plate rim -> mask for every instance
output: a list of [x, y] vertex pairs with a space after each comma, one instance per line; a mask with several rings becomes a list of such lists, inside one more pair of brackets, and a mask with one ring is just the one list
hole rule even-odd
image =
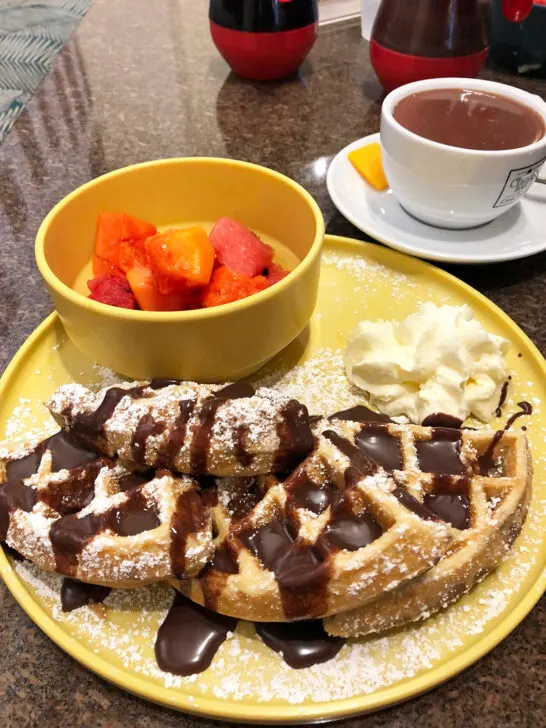
[[[361, 715], [392, 706], [418, 696], [436, 687], [467, 668], [490, 651], [513, 631], [532, 609], [546, 589], [546, 565], [516, 605], [491, 630], [485, 631], [470, 648], [437, 666], [399, 684], [384, 688], [376, 692], [333, 701], [291, 705], [270, 705], [266, 703], [246, 704], [242, 701], [193, 696], [180, 690], [173, 699], [172, 689], [150, 682], [126, 669], [113, 665], [104, 658], [96, 654], [60, 626], [31, 595], [26, 584], [11, 566], [0, 545], [0, 574], [9, 591], [33, 622], [63, 651], [98, 676], [130, 693], [154, 703], [193, 715], [223, 720], [274, 725], [325, 722]], [[385, 261], [401, 262], [413, 272], [425, 272], [462, 290], [469, 298], [479, 302], [499, 317], [510, 330], [515, 340], [526, 349], [546, 378], [546, 361], [536, 346], [517, 324], [499, 307], [478, 291], [451, 274], [424, 261], [376, 244], [339, 236], [325, 235], [325, 244], [335, 248], [352, 249], [358, 257], [368, 247]], [[19, 365], [38, 344], [42, 336], [60, 321], [57, 313], [53, 312], [34, 330], [21, 346], [0, 378], [0, 400], [17, 372]], [[546, 563], [546, 538], [540, 550]]]
[[349, 150], [360, 144], [379, 142], [381, 133], [377, 132], [350, 142], [335, 155], [329, 165], [326, 178], [326, 184], [329, 196], [337, 210], [354, 226], [377, 241], [397, 251], [427, 260], [437, 262], [470, 265], [479, 265], [499, 263], [526, 258], [546, 251], [546, 238], [542, 247], [531, 252], [509, 253], [502, 255], [489, 254], [478, 258], [462, 255], [454, 255], [424, 250], [394, 239], [392, 236], [383, 234], [373, 223], [365, 227], [348, 209], [335, 190], [334, 181], [334, 176], [336, 169], [344, 155], [347, 155]]

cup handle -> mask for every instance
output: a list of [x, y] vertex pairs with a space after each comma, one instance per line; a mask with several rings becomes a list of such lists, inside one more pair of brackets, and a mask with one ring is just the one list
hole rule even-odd
[[[546, 100], [541, 97], [540, 95], [536, 94], [532, 94], [535, 98], [539, 100], [544, 107], [546, 107], [546, 101]], [[546, 177], [541, 177], [537, 176], [535, 179], [535, 182], [541, 184], [546, 184]], [[546, 108], [545, 109], [545, 114], [546, 112]]]

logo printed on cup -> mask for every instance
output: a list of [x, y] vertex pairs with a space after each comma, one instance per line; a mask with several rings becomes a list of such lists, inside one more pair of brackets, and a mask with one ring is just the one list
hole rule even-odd
[[500, 194], [493, 207], [496, 208], [511, 204], [518, 199], [527, 191], [535, 180], [542, 165], [546, 161], [546, 156], [532, 165], [511, 170], [508, 175]]

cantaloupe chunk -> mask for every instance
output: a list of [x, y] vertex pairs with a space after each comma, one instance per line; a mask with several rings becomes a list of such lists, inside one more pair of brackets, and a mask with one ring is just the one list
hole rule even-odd
[[377, 141], [349, 152], [348, 157], [353, 166], [366, 181], [376, 189], [380, 191], [387, 189], [389, 187], [383, 168], [381, 158], [381, 146]]
[[172, 311], [185, 310], [188, 306], [189, 298], [186, 292], [175, 292], [167, 294], [161, 293], [158, 286], [153, 272], [149, 267], [138, 265], [127, 271], [127, 278], [132, 292], [135, 297], [140, 309], [148, 311]]

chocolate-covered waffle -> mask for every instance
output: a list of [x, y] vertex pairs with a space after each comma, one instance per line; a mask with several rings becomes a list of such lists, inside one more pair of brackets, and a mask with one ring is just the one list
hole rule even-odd
[[363, 426], [359, 437], [361, 446], [369, 451], [373, 449], [380, 462], [378, 442], [400, 437], [404, 460], [410, 464], [404, 479], [404, 491], [430, 511], [429, 517], [438, 517], [451, 524], [452, 543], [439, 562], [423, 573], [357, 609], [335, 615], [324, 620], [326, 631], [335, 636], [353, 637], [379, 632], [425, 618], [454, 602], [497, 565], [518, 535], [525, 520], [531, 493], [532, 465], [526, 437], [523, 433], [481, 431], [418, 427], [401, 427], [391, 424]]
[[170, 471], [138, 471], [116, 459], [100, 457], [93, 450], [83, 447], [61, 431], [39, 443], [12, 443], [0, 447], [0, 540], [43, 568], [86, 582], [108, 586], [131, 587], [176, 576], [182, 577], [196, 575], [204, 566], [213, 551], [210, 513], [202, 502], [196, 482], [187, 476], [174, 476]]
[[274, 390], [261, 388], [256, 391], [249, 385], [242, 383], [225, 386], [155, 380], [147, 383], [110, 387], [95, 394], [80, 385], [74, 384], [62, 386], [49, 401], [49, 410], [58, 423], [80, 440], [108, 456], [118, 455], [122, 459], [151, 467], [169, 468], [185, 474], [228, 476], [287, 472], [298, 464], [313, 448], [313, 440], [306, 406]]
[[[318, 424], [317, 442], [313, 452], [284, 482], [275, 477], [219, 479], [209, 493], [216, 530], [215, 553], [209, 566], [196, 578], [174, 583], [183, 593], [199, 603], [227, 615], [257, 621], [285, 621], [314, 618], [338, 613], [369, 601], [429, 568], [444, 554], [451, 542], [452, 527], [435, 517], [360, 449], [354, 442], [361, 426], [348, 423]], [[403, 475], [405, 465], [401, 459], [396, 469]]]

